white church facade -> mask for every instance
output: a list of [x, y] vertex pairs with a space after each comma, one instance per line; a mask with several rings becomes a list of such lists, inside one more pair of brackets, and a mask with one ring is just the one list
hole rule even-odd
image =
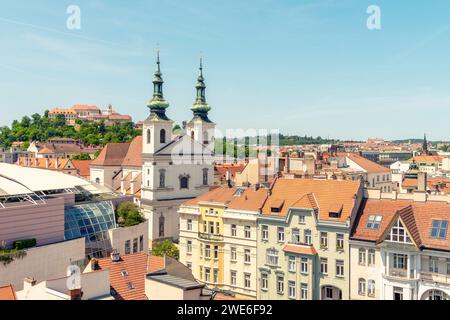
[[149, 222], [149, 237], [150, 243], [156, 240], [170, 239], [176, 241], [179, 237], [179, 216], [178, 211], [181, 204], [187, 200], [194, 198], [209, 191], [214, 182], [214, 169], [213, 165], [214, 153], [214, 138], [215, 124], [207, 118], [210, 108], [206, 102], [205, 93], [206, 86], [204, 82], [202, 65], [200, 62], [200, 72], [197, 85], [197, 98], [192, 108], [193, 116], [179, 136], [172, 136], [174, 122], [166, 115], [169, 105], [163, 97], [163, 82], [158, 53], [157, 62], [157, 69], [153, 80], [154, 92], [153, 97], [147, 105], [150, 110], [150, 114], [143, 124], [142, 147], [142, 181], [141, 204], [144, 215]]

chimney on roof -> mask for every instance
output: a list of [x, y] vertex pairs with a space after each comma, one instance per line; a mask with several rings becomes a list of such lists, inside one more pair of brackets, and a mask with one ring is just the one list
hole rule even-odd
[[100, 269], [99, 268], [98, 260], [94, 258], [92, 259], [91, 260], [91, 271], [95, 271]]
[[254, 186], [254, 190], [257, 191], [260, 189], [260, 184], [259, 183], [255, 183]]
[[418, 191], [420, 191], [425, 192], [427, 187], [427, 173], [423, 172], [419, 172], [417, 176], [418, 182], [417, 180]]
[[27, 290], [36, 285], [37, 282], [36, 281], [33, 277], [26, 277], [24, 280], [24, 290]]
[[120, 260], [120, 254], [117, 249], [116, 250], [115, 248], [111, 254], [111, 261], [114, 262], [119, 262]]
[[81, 288], [79, 289], [69, 289], [68, 292], [69, 300], [82, 300], [83, 293]]

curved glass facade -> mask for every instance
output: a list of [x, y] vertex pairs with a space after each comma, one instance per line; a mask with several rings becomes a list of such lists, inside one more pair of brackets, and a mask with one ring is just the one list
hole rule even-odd
[[109, 239], [108, 230], [113, 229], [117, 227], [115, 217], [114, 208], [111, 201], [102, 202], [79, 204], [65, 209], [65, 239], [68, 240], [85, 237], [86, 241], [86, 255], [89, 257], [96, 257], [98, 258], [107, 256], [112, 251]]

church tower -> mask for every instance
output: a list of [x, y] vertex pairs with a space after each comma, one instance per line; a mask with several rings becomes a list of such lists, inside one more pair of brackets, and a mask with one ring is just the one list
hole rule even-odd
[[426, 139], [426, 134], [424, 134], [424, 138], [422, 148], [423, 155], [429, 155], [428, 146], [427, 137]]
[[143, 122], [143, 154], [153, 154], [171, 142], [173, 121], [166, 116], [166, 110], [170, 104], [166, 102], [163, 95], [163, 82], [160, 66], [159, 50], [157, 56], [157, 68], [154, 75], [153, 86], [154, 87], [153, 98], [148, 102], [147, 106], [150, 110], [150, 116]]
[[205, 80], [203, 74], [203, 66], [202, 59], [200, 59], [199, 75], [197, 80], [196, 91], [196, 99], [191, 109], [193, 112], [194, 118], [186, 125], [186, 133], [194, 140], [202, 144], [210, 150], [214, 150], [215, 128], [215, 124], [208, 117], [208, 113], [212, 108], [207, 104], [206, 99], [206, 89]]

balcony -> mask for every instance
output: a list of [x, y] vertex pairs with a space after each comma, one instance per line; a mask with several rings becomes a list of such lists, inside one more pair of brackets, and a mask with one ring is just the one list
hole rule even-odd
[[224, 236], [219, 234], [203, 233], [199, 232], [198, 235], [199, 238], [204, 240], [215, 241], [222, 241], [224, 240]]
[[389, 276], [399, 278], [407, 278], [408, 274], [408, 273], [407, 269], [390, 268], [389, 271]]
[[450, 275], [448, 275], [440, 273], [424, 272], [420, 272], [420, 280], [426, 281], [429, 282], [444, 284], [450, 285]]

